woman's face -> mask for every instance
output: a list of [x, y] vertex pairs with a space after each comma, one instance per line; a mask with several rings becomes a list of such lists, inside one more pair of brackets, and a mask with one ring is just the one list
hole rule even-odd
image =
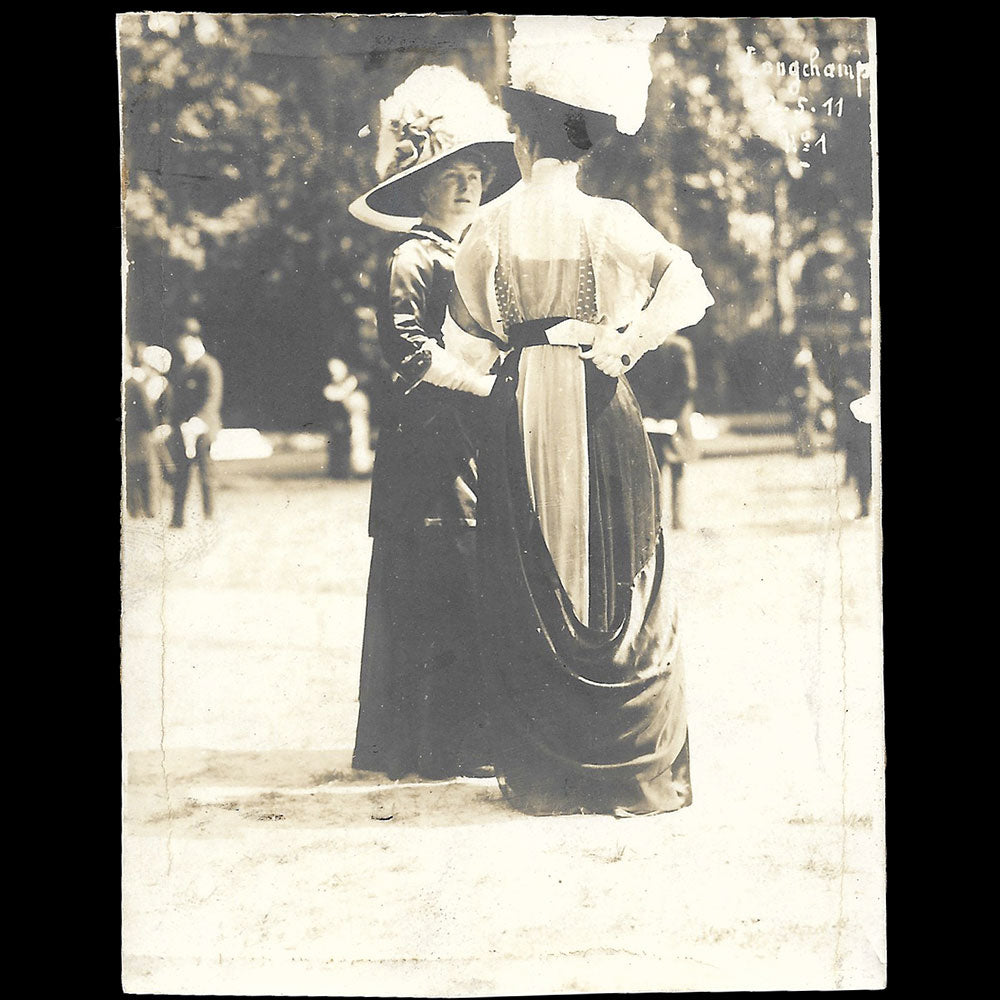
[[480, 205], [483, 193], [482, 169], [477, 162], [452, 159], [442, 166], [427, 183], [422, 194], [425, 208], [424, 218], [442, 221], [461, 219], [473, 215]]

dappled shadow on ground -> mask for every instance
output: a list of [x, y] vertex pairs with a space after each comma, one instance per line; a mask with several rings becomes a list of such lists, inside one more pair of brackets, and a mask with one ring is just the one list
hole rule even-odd
[[276, 822], [287, 828], [374, 827], [389, 824], [421, 827], [475, 825], [512, 819], [515, 815], [503, 802], [496, 779], [462, 778], [431, 781], [415, 776], [394, 781], [375, 773], [352, 770], [349, 751], [226, 751], [202, 749], [136, 751], [128, 755], [126, 824], [132, 834], [160, 836], [169, 828], [171, 836], [208, 837], [238, 835], [241, 828]]

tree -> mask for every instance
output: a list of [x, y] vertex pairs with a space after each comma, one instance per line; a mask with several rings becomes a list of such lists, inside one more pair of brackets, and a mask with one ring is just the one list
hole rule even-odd
[[[773, 406], [782, 394], [782, 367], [795, 333], [804, 332], [820, 340], [851, 336], [870, 309], [868, 249], [872, 208], [869, 96], [867, 74], [866, 22], [854, 19], [744, 19], [670, 19], [653, 46], [653, 75], [646, 122], [636, 138], [620, 140], [595, 157], [587, 176], [593, 190], [620, 196], [638, 207], [665, 235], [690, 249], [706, 274], [718, 303], [692, 333], [711, 404]], [[823, 252], [834, 253], [841, 268], [837, 293], [810, 261]], [[852, 315], [853, 325], [831, 325], [827, 300], [836, 293], [839, 313]], [[737, 375], [743, 385], [719, 385]], [[727, 366], [718, 363], [724, 354], [736, 362]]]
[[131, 339], [167, 343], [190, 314], [200, 317], [207, 341], [227, 372], [226, 414], [228, 423], [308, 428], [319, 410], [327, 356], [351, 352], [357, 329], [355, 310], [370, 303], [380, 237], [348, 216], [349, 201], [373, 183], [373, 148], [358, 139], [358, 129], [376, 112], [378, 102], [417, 66], [429, 60], [493, 66], [489, 18], [374, 18], [363, 16], [273, 16], [154, 13], [119, 17], [124, 165], [124, 198], [128, 268], [126, 330]]
[[[352, 354], [358, 339], [357, 311], [373, 305], [373, 279], [384, 237], [350, 217], [347, 205], [375, 182], [373, 141], [357, 134], [377, 113], [378, 102], [425, 62], [456, 65], [496, 95], [504, 79], [512, 18], [498, 15], [421, 16], [153, 14], [119, 15], [125, 225], [128, 266], [126, 329], [131, 339], [166, 343], [187, 315], [196, 315], [227, 372], [227, 423], [302, 429], [318, 419], [328, 356]], [[653, 79], [646, 122], [637, 136], [611, 141], [585, 168], [586, 189], [630, 201], [669, 238], [692, 250], [718, 300], [693, 335], [709, 405], [773, 405], [780, 396], [780, 356], [791, 333], [804, 331], [821, 345], [856, 333], [870, 309], [868, 246], [872, 210], [867, 79], [858, 79], [867, 58], [866, 22], [852, 19], [670, 19], [652, 49]], [[760, 372], [746, 385], [732, 387], [733, 372]]]

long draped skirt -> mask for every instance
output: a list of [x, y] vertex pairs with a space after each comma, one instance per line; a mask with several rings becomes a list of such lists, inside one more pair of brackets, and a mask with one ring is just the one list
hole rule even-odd
[[[691, 803], [684, 682], [676, 609], [665, 571], [664, 535], [660, 523], [659, 474], [634, 396], [625, 379], [609, 379], [590, 364], [584, 366], [586, 445], [586, 532], [589, 598], [586, 614], [580, 616], [548, 550], [538, 508], [559, 509], [560, 496], [537, 496], [539, 486], [529, 482], [522, 431], [541, 436], [535, 447], [566, 452], [566, 440], [545, 440], [546, 426], [522, 427], [524, 395], [518, 393], [526, 348], [513, 350], [504, 362], [490, 399], [492, 411], [480, 456], [479, 550], [485, 678], [494, 733], [494, 766], [507, 799], [520, 810], [536, 814], [587, 812], [637, 814], [673, 811]], [[553, 383], [547, 390], [559, 394], [561, 387]]]
[[429, 528], [376, 534], [373, 544], [359, 688], [359, 712], [353, 764], [356, 769], [379, 771], [394, 779], [413, 774], [435, 779], [473, 773], [490, 763], [487, 723], [483, 707], [475, 600], [475, 528], [458, 531]]

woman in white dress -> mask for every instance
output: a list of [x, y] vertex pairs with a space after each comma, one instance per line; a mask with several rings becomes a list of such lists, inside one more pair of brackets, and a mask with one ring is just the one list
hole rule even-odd
[[[636, 814], [672, 811], [691, 803], [684, 683], [674, 599], [665, 572], [658, 471], [626, 373], [640, 355], [701, 318], [714, 301], [689, 254], [668, 242], [627, 203], [584, 195], [577, 186], [579, 161], [599, 138], [615, 129], [634, 133], [643, 119], [649, 78], [648, 47], [663, 19], [517, 17], [510, 55], [512, 85], [502, 91], [524, 182], [480, 212], [456, 254], [454, 319], [471, 333], [478, 329], [508, 350], [489, 401], [488, 428], [480, 448], [478, 532], [485, 674], [495, 735], [494, 766], [510, 803], [530, 813], [594, 812]], [[625, 81], [624, 93], [593, 85], [603, 79]], [[565, 33], [585, 29], [578, 47]]]

